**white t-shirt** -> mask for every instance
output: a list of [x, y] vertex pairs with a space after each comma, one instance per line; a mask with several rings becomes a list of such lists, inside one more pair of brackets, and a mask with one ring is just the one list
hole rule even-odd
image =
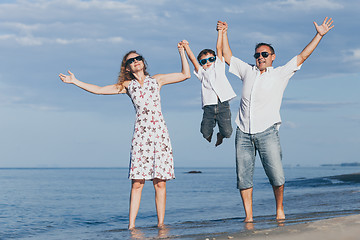
[[229, 71], [239, 77], [243, 82], [242, 95], [241, 97], [240, 108], [235, 122], [242, 132], [253, 134], [262, 132], [271, 126], [277, 123], [280, 125], [281, 121], [280, 112], [280, 108], [284, 92], [289, 80], [298, 69], [302, 68], [297, 66], [297, 56], [296, 56], [283, 66], [275, 68], [269, 66], [262, 75], [257, 67], [244, 62], [236, 57], [232, 56], [230, 62], [230, 66]]
[[199, 80], [201, 81], [202, 85], [202, 107], [209, 105], [213, 105], [218, 104], [218, 97], [221, 102], [228, 101], [237, 96], [236, 95], [231, 86], [225, 74], [225, 61], [221, 61], [216, 57], [216, 61], [206, 70], [201, 67], [199, 68], [198, 72], [194, 71], [194, 73]]

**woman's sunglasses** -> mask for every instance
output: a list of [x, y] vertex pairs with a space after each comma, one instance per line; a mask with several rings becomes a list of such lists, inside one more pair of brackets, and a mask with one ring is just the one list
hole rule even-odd
[[207, 63], [207, 61], [212, 62], [214, 62], [216, 60], [216, 56], [214, 56], [204, 59], [199, 60], [200, 65], [203, 65]]
[[267, 52], [266, 52], [263, 52], [259, 53], [255, 53], [254, 56], [255, 60], [256, 59], [260, 57], [260, 53], [262, 57], [266, 58], [270, 55], [272, 54]]
[[135, 60], [140, 61], [144, 60], [143, 59], [143, 57], [139, 55], [139, 56], [132, 58], [128, 59], [125, 64], [126, 67], [128, 64], [132, 64]]

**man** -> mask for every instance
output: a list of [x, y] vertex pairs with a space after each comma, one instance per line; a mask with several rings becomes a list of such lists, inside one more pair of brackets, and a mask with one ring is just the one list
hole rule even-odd
[[254, 57], [256, 61], [256, 66], [250, 65], [233, 56], [229, 45], [227, 33], [227, 23], [219, 21], [217, 27], [224, 30], [223, 39], [223, 55], [227, 64], [229, 64], [229, 71], [239, 77], [243, 82], [243, 86], [239, 112], [236, 119], [237, 128], [236, 135], [236, 156], [237, 186], [240, 192], [246, 216], [244, 222], [253, 222], [252, 203], [253, 181], [253, 174], [255, 162], [256, 151], [258, 151], [261, 160], [265, 171], [273, 188], [276, 204], [276, 220], [286, 219], [283, 207], [283, 198], [285, 178], [283, 172], [281, 150], [278, 132], [281, 121], [280, 114], [280, 108], [284, 91], [287, 85], [289, 80], [316, 48], [322, 38], [328, 31], [334, 27], [332, 19], [326, 17], [320, 27], [315, 21], [314, 24], [317, 32], [315, 36], [308, 45], [304, 48], [300, 54], [296, 56], [283, 66], [275, 68], [271, 67], [276, 56], [273, 48], [270, 44], [264, 43], [260, 43], [256, 45]]

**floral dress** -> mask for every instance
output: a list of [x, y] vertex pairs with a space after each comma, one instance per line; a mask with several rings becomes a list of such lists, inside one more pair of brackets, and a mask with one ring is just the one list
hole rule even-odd
[[160, 88], [156, 79], [147, 76], [142, 87], [137, 80], [132, 80], [128, 86], [127, 91], [132, 100], [136, 113], [136, 118], [131, 148], [129, 172], [129, 179], [140, 179], [151, 180], [155, 178], [166, 180], [174, 179], [175, 177], [174, 173], [172, 149], [168, 131], [161, 111], [160, 96]]

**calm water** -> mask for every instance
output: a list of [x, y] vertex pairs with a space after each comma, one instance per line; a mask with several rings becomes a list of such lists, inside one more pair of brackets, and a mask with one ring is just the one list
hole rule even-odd
[[[272, 190], [262, 169], [258, 168], [255, 173], [254, 204], [255, 223], [250, 226], [243, 223], [244, 215], [239, 193], [235, 185], [235, 170], [231, 168], [210, 168], [196, 169], [176, 168], [176, 179], [168, 182], [167, 208], [165, 220], [167, 227], [159, 231], [155, 226], [157, 222], [154, 201], [154, 190], [151, 182], [146, 182], [136, 224], [140, 228], [131, 232], [127, 230], [128, 218], [128, 202], [131, 182], [127, 179], [127, 169], [0, 169], [0, 239], [152, 239], [156, 238], [173, 239], [205, 239], [203, 234], [210, 233], [233, 232], [276, 227], [278, 222], [274, 221], [275, 206]], [[286, 224], [288, 225], [301, 222], [360, 213], [360, 177], [356, 174], [347, 178], [331, 177], [343, 174], [360, 173], [360, 167], [327, 167], [307, 168], [298, 167], [285, 169], [287, 180], [285, 191], [285, 209], [287, 216]], [[201, 170], [202, 174], [187, 174], [191, 170]]]

